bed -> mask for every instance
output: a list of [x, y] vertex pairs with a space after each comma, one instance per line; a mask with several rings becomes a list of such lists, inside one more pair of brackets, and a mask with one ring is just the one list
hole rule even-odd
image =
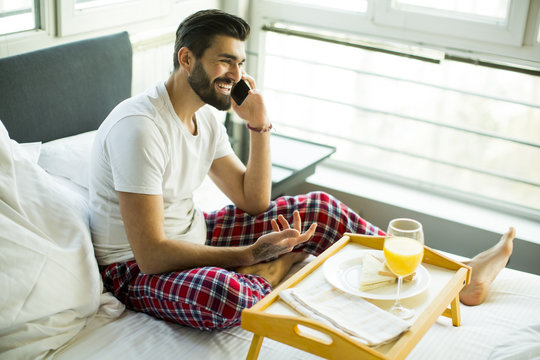
[[[132, 54], [128, 33], [120, 33], [102, 37], [75, 42], [0, 60], [0, 290], [0, 359], [241, 359], [246, 357], [252, 334], [240, 328], [210, 332], [204, 332], [162, 321], [128, 310], [109, 293], [104, 292], [93, 251], [88, 224], [87, 194], [89, 150], [97, 127], [115, 105], [131, 95], [131, 75]], [[450, 319], [441, 317], [409, 355], [408, 359], [473, 359], [532, 358], [540, 356], [540, 277], [506, 268], [493, 283], [489, 297], [483, 305], [475, 307], [462, 306], [462, 326], [453, 328]], [[313, 355], [265, 338], [259, 359], [317, 359]], [[229, 202], [209, 180], [194, 196], [202, 210], [215, 209]]]

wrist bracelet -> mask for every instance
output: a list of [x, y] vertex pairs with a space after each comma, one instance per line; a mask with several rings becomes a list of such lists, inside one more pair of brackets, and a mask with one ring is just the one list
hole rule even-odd
[[246, 122], [246, 127], [250, 130], [259, 133], [264, 133], [270, 131], [273, 127], [271, 123], [270, 124], [268, 127], [259, 128], [255, 128], [251, 126], [247, 123]]

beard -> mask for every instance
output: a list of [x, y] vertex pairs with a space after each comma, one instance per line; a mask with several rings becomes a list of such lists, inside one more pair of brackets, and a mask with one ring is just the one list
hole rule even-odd
[[231, 80], [224, 78], [219, 78], [212, 82], [205, 70], [204, 70], [200, 61], [198, 61], [195, 66], [192, 72], [188, 77], [188, 82], [193, 90], [200, 98], [204, 102], [214, 107], [219, 110], [229, 110], [231, 107], [231, 97], [219, 93], [215, 89], [214, 85], [216, 81], [231, 82]]

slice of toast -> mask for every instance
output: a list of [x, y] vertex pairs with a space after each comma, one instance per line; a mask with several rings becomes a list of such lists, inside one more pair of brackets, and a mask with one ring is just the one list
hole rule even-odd
[[360, 291], [370, 290], [389, 284], [396, 282], [396, 278], [393, 274], [383, 275], [379, 274], [379, 272], [387, 270], [383, 262], [372, 254], [367, 254], [363, 257], [362, 264], [362, 275], [360, 281]]
[[[368, 254], [363, 257], [362, 274], [360, 282], [360, 291], [370, 290], [390, 284], [394, 283], [398, 277], [390, 271], [384, 262], [384, 261], [372, 254]], [[404, 281], [411, 281], [414, 277], [416, 273], [413, 273], [403, 278]]]

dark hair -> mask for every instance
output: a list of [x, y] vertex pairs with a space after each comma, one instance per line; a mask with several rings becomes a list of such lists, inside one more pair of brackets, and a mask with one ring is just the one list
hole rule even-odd
[[182, 47], [187, 47], [194, 53], [195, 57], [199, 58], [203, 55], [205, 50], [210, 47], [214, 36], [219, 35], [226, 35], [240, 40], [245, 41], [249, 35], [250, 29], [249, 25], [241, 18], [216, 9], [198, 11], [184, 19], [177, 29], [173, 61], [175, 70], [179, 69], [178, 52]]

